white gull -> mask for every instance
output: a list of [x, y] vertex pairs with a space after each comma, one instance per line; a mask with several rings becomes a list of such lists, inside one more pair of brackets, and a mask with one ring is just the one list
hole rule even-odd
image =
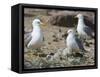
[[66, 44], [69, 52], [72, 53], [81, 53], [82, 52], [83, 54], [84, 48], [82, 42], [80, 40], [76, 35], [74, 30], [73, 29], [69, 29], [67, 33], [68, 33], [68, 35], [66, 39]]
[[32, 32], [25, 34], [24, 37], [25, 43], [28, 49], [29, 48], [36, 49], [40, 48], [43, 42], [43, 34], [40, 27], [42, 23], [41, 23], [40, 19], [34, 19], [32, 23], [33, 30], [32, 31]]
[[84, 16], [81, 14], [79, 14], [76, 16], [78, 19], [77, 31], [81, 39], [89, 39], [94, 37], [94, 35], [92, 29], [85, 24], [84, 20]]

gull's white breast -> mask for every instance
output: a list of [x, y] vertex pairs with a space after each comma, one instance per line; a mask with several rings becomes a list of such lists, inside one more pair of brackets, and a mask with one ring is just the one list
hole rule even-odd
[[69, 34], [66, 40], [66, 42], [67, 46], [70, 51], [75, 50], [79, 50], [79, 48], [77, 44], [77, 43], [74, 38], [76, 38], [71, 34]]
[[77, 29], [78, 33], [81, 37], [86, 38], [84, 37], [88, 35], [84, 32], [84, 26], [86, 25], [82, 24], [78, 24]]
[[28, 45], [28, 47], [37, 48], [38, 48], [42, 45], [43, 39], [43, 34], [41, 30], [40, 29], [38, 30], [39, 29], [34, 29], [34, 30], [31, 35], [32, 35], [32, 38]]

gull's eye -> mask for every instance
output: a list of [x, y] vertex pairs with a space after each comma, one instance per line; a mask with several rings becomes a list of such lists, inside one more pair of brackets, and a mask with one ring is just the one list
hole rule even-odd
[[38, 22], [36, 23], [40, 24], [40, 22]]
[[40, 22], [37, 22], [37, 24], [40, 24]]

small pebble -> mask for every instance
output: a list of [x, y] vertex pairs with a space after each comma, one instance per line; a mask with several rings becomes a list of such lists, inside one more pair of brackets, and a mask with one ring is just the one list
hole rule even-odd
[[50, 55], [54, 55], [54, 53], [50, 53]]
[[49, 46], [51, 43], [52, 42], [48, 42]]
[[46, 54], [39, 54], [39, 57], [46, 57], [48, 55]]
[[27, 69], [28, 68], [32, 67], [32, 64], [30, 62], [26, 61], [25, 63], [24, 61], [24, 65]]
[[53, 39], [54, 42], [58, 42], [59, 41], [58, 38]]
[[93, 44], [93, 42], [88, 43], [91, 44]]
[[55, 35], [51, 36], [55, 38], [57, 36]]
[[63, 33], [62, 38], [66, 39], [67, 35], [67, 34], [68, 33], [64, 34]]
[[59, 39], [62, 40], [62, 38]]
[[60, 32], [62, 32], [60, 28], [59, 31]]
[[89, 46], [88, 47], [90, 46], [89, 43], [85, 42], [85, 46]]

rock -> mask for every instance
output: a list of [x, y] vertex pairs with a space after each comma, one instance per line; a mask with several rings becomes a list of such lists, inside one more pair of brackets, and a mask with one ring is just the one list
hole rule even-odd
[[53, 39], [54, 42], [58, 42], [59, 41], [58, 38]]
[[75, 58], [71, 61], [70, 61], [72, 65], [77, 65], [81, 64], [80, 59], [81, 58]]
[[86, 12], [76, 11], [77, 12], [71, 11], [64, 11], [60, 12], [62, 11], [56, 12], [53, 11], [51, 14], [51, 16], [48, 21], [50, 24], [59, 26], [68, 27], [75, 27], [77, 25], [78, 19], [75, 18], [75, 16], [79, 13], [83, 14], [85, 18], [84, 17], [85, 23], [88, 27], [89, 25], [94, 31], [94, 23], [95, 25], [94, 20], [94, 13], [90, 12]]
[[77, 57], [83, 57], [83, 54], [79, 53], [76, 53], [72, 56]]
[[36, 14], [41, 15], [42, 14], [43, 15], [47, 15], [48, 14], [48, 10], [40, 9], [27, 9], [27, 7], [24, 11], [24, 15], [29, 17], [36, 16], [38, 15]]
[[48, 42], [49, 46], [51, 43], [52, 42]]
[[63, 40], [61, 37], [59, 40]]
[[67, 55], [71, 54], [69, 50], [66, 48], [62, 51], [62, 55], [64, 56], [68, 56]]
[[59, 28], [59, 32], [62, 32], [61, 28], [60, 30]]
[[56, 35], [52, 35], [53, 38], [56, 38]]
[[39, 57], [46, 57], [47, 55], [48, 54], [41, 53], [37, 55], [39, 55]]
[[24, 67], [27, 68], [32, 68], [32, 66], [31, 62], [27, 61], [24, 61]]
[[73, 26], [73, 22], [72, 24], [73, 20], [73, 15], [67, 15], [69, 16], [65, 15], [55, 15], [57, 16], [52, 16], [50, 17], [49, 22], [53, 25], [61, 26], [68, 27], [69, 25], [69, 27]]
[[62, 38], [66, 39], [67, 35], [68, 35], [67, 32], [63, 34], [62, 33]]
[[85, 46], [90, 47], [89, 43], [87, 42], [85, 42]]

